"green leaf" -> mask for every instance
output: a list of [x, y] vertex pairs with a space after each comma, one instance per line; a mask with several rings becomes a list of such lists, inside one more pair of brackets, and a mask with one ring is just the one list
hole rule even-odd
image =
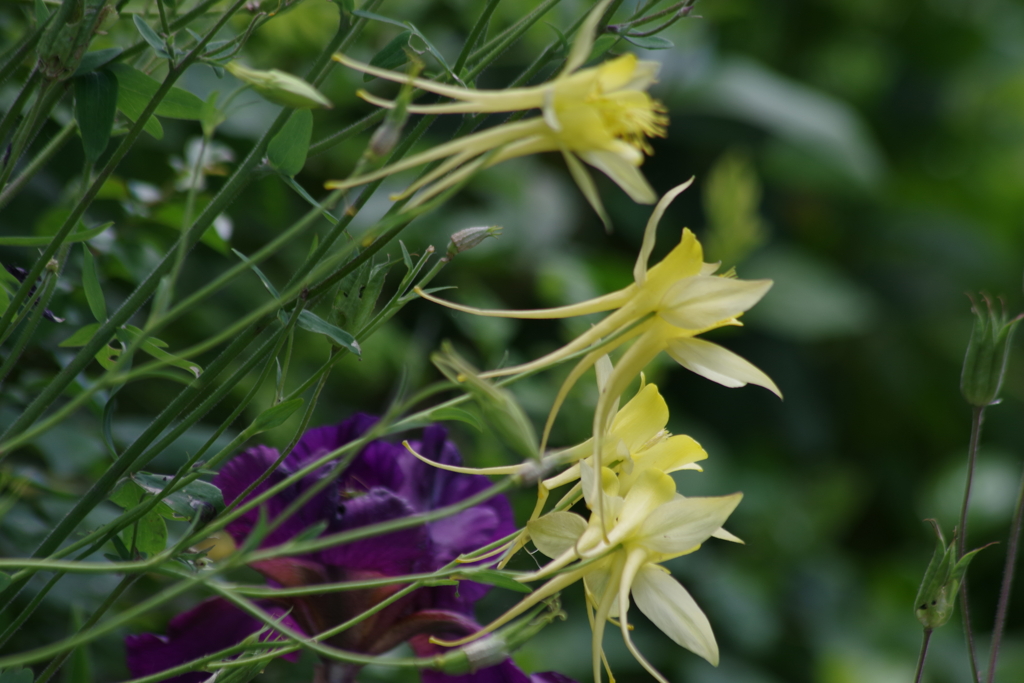
[[250, 265], [250, 267], [260, 279], [268, 290], [273, 296], [276, 299], [280, 297], [279, 293], [269, 280], [255, 264], [246, 256], [236, 249], [232, 249], [232, 252], [242, 260]]
[[35, 0], [34, 5], [34, 9], [36, 17], [36, 27], [41, 26], [46, 22], [49, 17], [49, 12], [42, 0]]
[[402, 253], [403, 262], [407, 270], [408, 271], [412, 271], [414, 266], [413, 261], [409, 252], [406, 246], [403, 241], [399, 240], [399, 243]]
[[85, 346], [93, 337], [96, 331], [100, 328], [101, 324], [97, 322], [85, 325], [77, 330], [70, 336], [57, 345], [63, 348], [75, 348]]
[[[145, 515], [134, 524], [121, 532], [121, 538], [126, 546], [131, 546], [133, 541], [136, 549], [149, 555], [159, 553], [165, 548], [167, 540], [167, 530], [158, 506]], [[145, 488], [131, 480], [123, 480], [110, 497], [110, 500], [127, 511], [132, 509], [141, 504], [147, 495]], [[123, 549], [115, 547], [122, 556], [129, 556], [127, 548]]]
[[285, 124], [269, 143], [267, 153], [270, 164], [274, 169], [287, 176], [293, 177], [304, 167], [312, 133], [313, 119], [312, 112], [308, 109], [301, 109], [293, 112]]
[[225, 114], [218, 108], [217, 103], [219, 95], [219, 91], [213, 91], [204, 102], [202, 114], [200, 121], [203, 132], [205, 138], [212, 138], [216, 128], [226, 119]]
[[463, 409], [452, 406], [453, 407], [441, 407], [430, 412], [427, 419], [429, 422], [446, 421], [459, 421], [470, 425], [479, 431], [483, 432], [484, 426], [480, 419], [472, 413]]
[[[170, 513], [165, 511], [163, 515], [178, 519], [191, 520], [198, 513], [204, 520], [225, 507], [222, 493], [215, 485], [201, 480], [197, 480], [189, 483], [179, 490], [167, 496], [161, 496]], [[132, 481], [140, 486], [147, 494], [160, 495], [173, 478], [169, 475], [159, 475], [142, 472], [131, 474]]]
[[304, 399], [300, 398], [295, 398], [273, 406], [264, 411], [257, 416], [246, 430], [246, 434], [253, 435], [273, 429], [285, 423], [295, 411], [302, 407], [304, 403]]
[[[197, 378], [202, 374], [202, 367], [192, 361], [181, 358], [163, 350], [168, 344], [158, 339], [148, 338], [139, 345], [140, 350], [167, 364], [185, 371]], [[118, 338], [125, 343], [139, 339], [142, 335], [142, 330], [130, 325], [117, 331]]]
[[649, 50], [659, 50], [674, 48], [674, 42], [659, 36], [631, 36], [626, 34], [622, 36], [627, 41], [638, 47]]
[[18, 668], [14, 669], [8, 669], [0, 672], [0, 683], [31, 683], [34, 679], [32, 670], [24, 668]]
[[83, 245], [83, 270], [82, 274], [83, 286], [88, 305], [95, 319], [99, 322], [105, 322], [107, 318], [106, 306], [101, 286], [99, 282], [94, 259], [88, 247]]
[[11, 577], [7, 574], [3, 572], [0, 572], [0, 591], [5, 590], [6, 588], [12, 581]]
[[529, 593], [532, 589], [516, 580], [506, 573], [501, 571], [485, 568], [468, 570], [458, 575], [452, 577], [496, 586], [508, 590], [524, 593]]
[[89, 52], [85, 54], [79, 63], [78, 67], [72, 77], [78, 77], [98, 69], [107, 64], [123, 52], [122, 48], [115, 47]]
[[310, 311], [302, 310], [299, 315], [297, 323], [300, 328], [313, 332], [325, 335], [335, 343], [358, 355], [361, 355], [361, 349], [358, 343], [352, 335], [338, 327], [329, 323]]
[[[29, 247], [46, 247], [52, 240], [52, 236], [43, 236], [41, 237], [0, 237], [0, 246]], [[114, 223], [111, 221], [87, 230], [79, 230], [68, 237], [64, 242], [66, 244], [87, 241], [92, 239], [111, 227]]]
[[137, 550], [149, 556], [157, 554], [165, 549], [167, 542], [167, 531], [166, 522], [155, 509], [145, 515], [132, 526], [122, 531], [122, 537], [128, 545], [134, 539], [134, 545]]
[[351, 329], [360, 330], [371, 318], [391, 264], [386, 262], [374, 266], [371, 270], [366, 284], [359, 296], [359, 306]]
[[164, 42], [156, 32], [144, 21], [140, 15], [136, 14], [133, 18], [135, 26], [139, 31], [143, 38], [156, 52], [160, 56], [164, 58], [168, 58]]
[[[369, 61], [371, 65], [382, 69], [397, 70], [409, 61], [406, 49], [409, 44], [409, 40], [412, 35], [411, 31], [407, 30], [400, 33], [394, 38]], [[364, 83], [377, 78], [369, 74], [363, 74]]]
[[[136, 121], [160, 87], [160, 82], [125, 64], [115, 63], [108, 67], [116, 76], [119, 84], [118, 95], [118, 107], [129, 119]], [[180, 88], [172, 87], [157, 107], [155, 114], [163, 117], [191, 120], [201, 120], [203, 113], [204, 102], [191, 93]], [[162, 135], [162, 127], [157, 120], [155, 127], [159, 134], [154, 133], [148, 121], [145, 129], [159, 139]]]
[[85, 155], [89, 163], [94, 163], [107, 146], [111, 135], [117, 103], [118, 83], [116, 77], [109, 71], [104, 69], [99, 71], [88, 73], [73, 79], [75, 104], [75, 116], [82, 139]]
[[123, 350], [120, 346], [115, 347], [108, 344], [99, 350], [95, 356], [95, 360], [106, 370], [112, 370]]

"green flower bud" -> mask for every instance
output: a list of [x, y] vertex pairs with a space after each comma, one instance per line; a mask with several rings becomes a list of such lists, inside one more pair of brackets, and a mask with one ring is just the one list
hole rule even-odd
[[1014, 329], [1024, 313], [1010, 320], [1006, 311], [1005, 302], [1001, 300], [998, 312], [989, 296], [982, 294], [984, 307], [972, 298], [972, 311], [976, 317], [965, 357], [961, 379], [961, 393], [971, 406], [984, 407], [998, 402], [998, 396], [1005, 373]]
[[333, 108], [332, 103], [314, 87], [302, 79], [277, 69], [265, 70], [250, 69], [233, 60], [225, 68], [236, 77], [249, 85], [267, 100], [290, 108], [303, 109], [320, 107]]
[[446, 257], [449, 261], [457, 254], [472, 248], [478, 245], [489, 237], [499, 237], [502, 231], [502, 226], [481, 226], [479, 227], [472, 227], [461, 230], [453, 234], [447, 252]]
[[446, 342], [440, 352], [433, 355], [432, 360], [441, 372], [451, 381], [464, 384], [477, 402], [486, 421], [496, 432], [499, 438], [514, 451], [526, 459], [539, 459], [539, 450], [537, 437], [531, 422], [510, 392], [496, 386], [478, 375], [476, 370], [455, 352], [451, 345]]
[[955, 538], [947, 545], [936, 521], [929, 518], [937, 537], [937, 545], [932, 558], [927, 568], [915, 600], [915, 614], [922, 625], [927, 629], [933, 629], [944, 625], [952, 615], [957, 595], [968, 566], [976, 554], [986, 546], [970, 551], [957, 560], [956, 555]]

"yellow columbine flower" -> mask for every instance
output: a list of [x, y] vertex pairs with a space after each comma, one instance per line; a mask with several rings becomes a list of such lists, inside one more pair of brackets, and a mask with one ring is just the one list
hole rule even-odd
[[571, 343], [533, 362], [483, 373], [482, 377], [495, 377], [540, 369], [592, 347], [570, 373], [557, 395], [541, 441], [542, 453], [555, 417], [568, 392], [583, 373], [597, 363], [599, 359], [630, 340], [635, 340], [608, 376], [600, 392], [593, 422], [595, 467], [606, 465], [599, 445], [610, 427], [609, 418], [625, 388], [655, 356], [664, 351], [687, 369], [730, 388], [750, 383], [762, 386], [782, 397], [777, 387], [766, 374], [741, 357], [713, 343], [695, 337], [701, 333], [727, 325], [740, 325], [738, 317], [760, 300], [772, 285], [772, 280], [742, 280], [732, 277], [714, 275], [719, 265], [703, 263], [702, 247], [690, 229], [684, 229], [680, 243], [658, 264], [648, 269], [647, 262], [654, 246], [657, 224], [671, 201], [691, 184], [692, 180], [671, 190], [657, 204], [646, 227], [642, 246], [634, 271], [634, 283], [619, 291], [581, 303], [557, 308], [521, 311], [484, 310], [457, 305], [416, 290], [422, 297], [460, 311], [487, 316], [529, 319], [555, 319], [609, 311], [613, 312]]
[[[602, 468], [603, 516], [612, 523], [606, 534], [596, 513], [588, 521], [571, 512], [553, 512], [529, 523], [529, 532], [539, 550], [553, 560], [534, 574], [517, 577], [520, 581], [538, 580], [564, 569], [501, 617], [471, 638], [443, 645], [456, 645], [489, 632], [580, 579], [584, 580], [588, 609], [592, 615], [594, 681], [600, 681], [604, 624], [610, 619], [618, 619], [627, 648], [657, 680], [667, 683], [634, 646], [627, 617], [630, 595], [644, 614], [675, 642], [718, 665], [718, 649], [708, 620], [687, 591], [658, 564], [696, 550], [712, 535], [735, 539], [721, 528], [743, 495], [686, 498], [678, 494], [672, 477], [652, 467], [644, 470], [626, 493], [620, 490], [620, 481], [609, 468]], [[591, 508], [598, 502], [587, 493], [597, 487], [593, 468], [581, 462], [584, 493]]]
[[[408, 106], [409, 113], [435, 114], [450, 113], [498, 113], [540, 109], [541, 117], [503, 124], [444, 144], [362, 176], [327, 183], [328, 189], [353, 187], [434, 161], [447, 160], [392, 199], [404, 198], [422, 188], [426, 188], [411, 205], [422, 203], [479, 169], [480, 164], [471, 162], [491, 150], [499, 150], [485, 162], [488, 167], [512, 158], [548, 151], [562, 151], [573, 178], [607, 226], [609, 222], [595, 186], [581, 160], [609, 175], [635, 202], [653, 204], [657, 196], [639, 170], [646, 154], [652, 154], [646, 138], [664, 135], [667, 122], [663, 107], [645, 92], [655, 81], [659, 63], [640, 60], [628, 53], [588, 69], [580, 69], [592, 52], [597, 24], [611, 0], [602, 0], [583, 22], [562, 72], [555, 79], [542, 85], [493, 91], [451, 86], [374, 67], [337, 54], [334, 59], [349, 67], [380, 78], [410, 84], [420, 89], [457, 100], [446, 104]], [[357, 95], [380, 107], [393, 108], [396, 103], [359, 91]]]

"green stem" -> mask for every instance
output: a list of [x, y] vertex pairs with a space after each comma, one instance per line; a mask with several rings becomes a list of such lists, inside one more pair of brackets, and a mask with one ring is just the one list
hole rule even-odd
[[[966, 546], [967, 526], [969, 505], [985, 408], [981, 406], [974, 406], [972, 414], [972, 418], [967, 470], [965, 481], [965, 489], [962, 503], [957, 532], [957, 559], [963, 557]], [[966, 644], [973, 683], [978, 683], [979, 679], [976, 651], [973, 630], [970, 617], [968, 593], [968, 581], [966, 575], [962, 582], [959, 597]]]
[[[203, 0], [190, 10], [170, 23], [170, 30], [173, 32], [189, 24], [193, 19], [202, 14], [222, 0]], [[124, 50], [121, 54], [116, 57], [118, 61], [126, 60], [136, 55], [141, 53], [151, 46], [144, 40], [140, 40]]]
[[994, 683], [997, 663], [1000, 651], [1001, 642], [1004, 631], [1014, 577], [1022, 524], [1024, 516], [1024, 474], [1022, 474], [1015, 512], [1008, 538], [1007, 552], [994, 626], [987, 677], [987, 683]]
[[480, 16], [472, 28], [470, 33], [453, 67], [453, 71], [457, 76], [466, 63], [473, 48], [477, 43], [482, 35], [485, 31], [492, 15], [501, 0], [489, 0]]
[[77, 130], [77, 122], [72, 119], [62, 129], [25, 167], [21, 174], [6, 186], [0, 194], [0, 210], [4, 207], [41, 168], [74, 136]]
[[[104, 601], [81, 627], [78, 632], [85, 632], [92, 628], [99, 620], [132, 584], [139, 579], [141, 575], [130, 575], [124, 577]], [[74, 651], [70, 649], [57, 657], [39, 674], [33, 683], [47, 683]]]
[[4, 382], [31, 340], [43, 315], [55, 289], [57, 279], [56, 274], [48, 274], [40, 290], [39, 296], [34, 301], [28, 304], [31, 312], [14, 346], [10, 351], [0, 369], [0, 386]]
[[[96, 196], [103, 184], [137, 140], [144, 126], [176, 81], [195, 60], [206, 43], [247, 0], [235, 0], [203, 39], [168, 75], [100, 172], [66, 219], [30, 270], [26, 280], [13, 297], [7, 311], [0, 320], [0, 335], [6, 330], [14, 313], [27, 298], [29, 286], [40, 274], [48, 261], [58, 250]], [[106, 341], [95, 342], [95, 337], [49, 384], [5, 433], [17, 433], [37, 418], [78, 374]], [[100, 329], [107, 340], [149, 298], [159, 281], [154, 272]], [[202, 231], [194, 227], [189, 237]], [[168, 262], [166, 257], [160, 266]]]
[[[47, 535], [33, 553], [32, 558], [48, 557], [71, 534], [88, 512], [101, 502], [116, 483], [135, 464], [142, 465], [161, 451], [152, 448], [143, 454], [143, 448], [150, 443], [198, 396], [208, 390], [208, 386], [235, 358], [252, 340], [255, 336], [239, 335], [210, 365], [202, 376], [187, 387], [170, 403], [134, 443], [119, 456], [67, 514]], [[13, 580], [0, 594], [0, 608], [10, 604], [14, 595], [22, 589], [32, 575], [28, 574]], [[219, 401], [231, 388], [222, 385], [195, 409], [200, 416]], [[270, 339], [234, 375], [242, 371], [247, 372], [270, 344]], [[158, 444], [161, 448], [181, 434], [181, 425]]]
[[[37, 68], [29, 76], [12, 105], [0, 121], [0, 146], [6, 139], [8, 134], [20, 115], [25, 104], [31, 96], [34, 90], [42, 80], [42, 74]], [[7, 162], [6, 153], [0, 155], [0, 165], [5, 165]]]
[[[5, 55], [6, 59], [0, 69], [0, 85], [2, 85], [6, 80], [24, 61], [30, 52], [34, 49], [37, 42], [43, 31], [49, 22], [49, 18], [46, 22], [38, 25], [30, 32], [23, 37], [20, 43], [13, 47]], [[0, 141], [2, 141], [4, 136], [0, 133]]]
[[920, 683], [922, 678], [925, 663], [932, 633], [932, 628], [923, 628], [923, 640], [920, 653], [914, 680], [915, 683]]
[[5, 150], [2, 167], [0, 165], [0, 188], [5, 187], [22, 154], [28, 147], [40, 118], [45, 122], [44, 108], [53, 101], [49, 96], [54, 90], [56, 84], [47, 80], [36, 95], [35, 103], [15, 130], [9, 150]]

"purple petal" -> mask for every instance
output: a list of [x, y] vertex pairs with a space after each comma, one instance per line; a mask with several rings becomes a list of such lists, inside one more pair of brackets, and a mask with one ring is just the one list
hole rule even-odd
[[[148, 633], [126, 636], [127, 664], [133, 678], [151, 675], [235, 645], [263, 628], [263, 623], [238, 609], [223, 599], [215, 598], [204, 601], [194, 608], [177, 616], [169, 623], [167, 637]], [[192, 672], [167, 679], [176, 683], [197, 683], [210, 677], [210, 673]], [[285, 611], [271, 605], [266, 610], [276, 617], [281, 617]], [[297, 624], [289, 617], [285, 616], [282, 623], [297, 630]], [[263, 639], [277, 639], [271, 631]], [[293, 661], [297, 658], [296, 653], [285, 657]]]
[[[395, 575], [417, 571], [428, 571], [435, 568], [430, 561], [433, 555], [429, 534], [420, 525], [384, 535], [361, 540], [321, 551], [319, 557], [324, 564], [351, 570], [372, 570], [387, 575]], [[371, 524], [409, 516], [413, 512], [406, 502], [391, 491], [381, 488], [374, 488], [366, 494], [344, 501], [341, 519], [338, 530], [356, 529]]]
[[530, 675], [530, 683], [575, 683], [577, 682], [573, 679], [558, 672], [551, 671], [547, 672], [543, 672]]
[[[269, 469], [279, 457], [278, 451], [264, 446], [257, 446], [238, 455], [226, 464], [212, 482], [223, 491], [225, 503], [230, 504]], [[330, 522], [337, 517], [336, 489], [328, 485], [314, 496], [295, 514], [262, 541], [261, 547], [269, 547], [288, 541], [299, 533], [322, 520]], [[307, 477], [270, 498], [260, 507], [265, 508], [269, 520], [273, 520], [316, 479]], [[227, 525], [226, 529], [239, 544], [249, 535], [259, 518], [259, 509], [252, 509]], [[245, 500], [250, 500], [283, 481], [292, 471], [282, 466], [274, 471], [247, 496]]]
[[526, 674], [509, 658], [500, 664], [482, 669], [472, 673], [457, 675], [446, 674], [440, 671], [426, 670], [421, 671], [421, 683], [532, 683], [531, 678]]
[[300, 469], [311, 461], [319, 458], [343, 445], [360, 437], [376, 423], [379, 419], [362, 413], [358, 413], [337, 425], [315, 428], [307, 431], [289, 454], [286, 461], [292, 472]]

